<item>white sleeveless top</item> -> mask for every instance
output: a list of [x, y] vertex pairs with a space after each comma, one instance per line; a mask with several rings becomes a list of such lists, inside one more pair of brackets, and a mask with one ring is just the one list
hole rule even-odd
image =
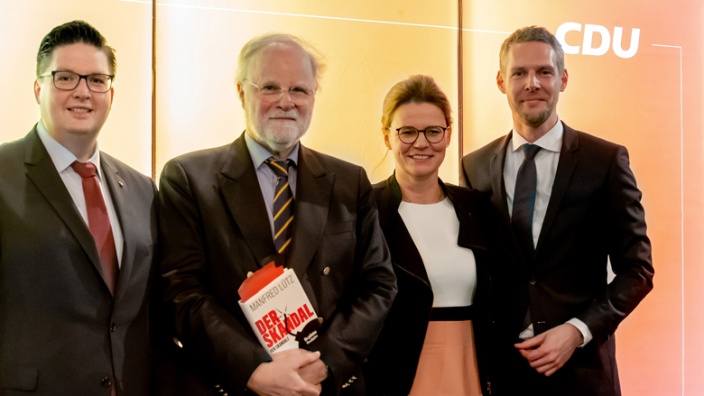
[[402, 201], [398, 209], [401, 217], [419, 252], [425, 266], [434, 296], [433, 308], [467, 306], [472, 304], [477, 282], [475, 257], [471, 249], [458, 246], [459, 222], [454, 208], [449, 199], [445, 199], [435, 204], [416, 204]]

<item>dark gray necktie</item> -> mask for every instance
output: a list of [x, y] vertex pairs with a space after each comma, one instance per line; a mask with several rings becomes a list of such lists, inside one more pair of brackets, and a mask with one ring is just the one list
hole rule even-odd
[[270, 157], [266, 162], [268, 166], [272, 169], [278, 178], [275, 190], [273, 209], [274, 225], [274, 243], [278, 253], [284, 254], [292, 239], [292, 225], [294, 217], [294, 203], [293, 194], [288, 181], [288, 170], [291, 160], [276, 160]]
[[537, 173], [534, 159], [541, 147], [530, 143], [523, 146], [525, 155], [524, 160], [519, 169], [517, 174], [515, 187], [511, 222], [514, 234], [527, 260], [532, 260], [534, 252], [532, 229], [533, 215], [535, 203], [537, 179]]

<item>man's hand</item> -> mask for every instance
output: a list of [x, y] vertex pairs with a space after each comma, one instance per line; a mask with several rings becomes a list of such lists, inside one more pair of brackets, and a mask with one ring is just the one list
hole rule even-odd
[[265, 396], [318, 396], [322, 390], [320, 383], [307, 382], [299, 371], [304, 367], [303, 373], [306, 373], [306, 377], [311, 377], [307, 372], [307, 367], [319, 364], [323, 364], [321, 371], [325, 372], [324, 364], [320, 359], [320, 353], [307, 351], [302, 349], [290, 349], [272, 354], [272, 362], [260, 364], [253, 372], [247, 383], [247, 387], [258, 395]]
[[326, 379], [328, 375], [327, 368], [324, 362], [320, 358], [307, 365], [300, 368], [299, 373], [302, 379], [309, 383], [314, 384], [320, 384]]
[[530, 366], [540, 373], [549, 376], [553, 374], [567, 362], [577, 347], [583, 343], [583, 337], [581, 333], [577, 328], [570, 324], [563, 324], [522, 342], [514, 345], [519, 351], [524, 358], [528, 360]]

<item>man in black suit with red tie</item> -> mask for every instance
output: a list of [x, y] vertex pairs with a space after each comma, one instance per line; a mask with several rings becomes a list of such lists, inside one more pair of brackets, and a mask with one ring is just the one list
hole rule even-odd
[[[462, 159], [461, 183], [486, 192], [513, 227], [516, 262], [514, 283], [494, 284], [495, 358], [491, 384], [495, 395], [621, 395], [615, 356], [614, 333], [619, 324], [639, 303], [652, 288], [653, 267], [640, 193], [630, 167], [627, 148], [570, 128], [555, 113], [559, 95], [567, 87], [568, 73], [564, 66], [564, 54], [556, 38], [544, 28], [532, 26], [517, 30], [502, 44], [497, 85], [506, 96], [513, 115], [513, 131]], [[607, 269], [609, 261], [615, 276], [609, 283]]]
[[94, 27], [83, 21], [74, 21], [56, 27], [43, 38], [38, 51], [34, 91], [41, 115], [40, 120], [24, 138], [0, 146], [0, 395], [113, 395], [146, 396], [152, 394], [151, 379], [152, 348], [149, 327], [150, 276], [154, 274], [156, 234], [155, 186], [152, 180], [98, 149], [97, 139], [111, 109], [116, 61], [114, 51]]

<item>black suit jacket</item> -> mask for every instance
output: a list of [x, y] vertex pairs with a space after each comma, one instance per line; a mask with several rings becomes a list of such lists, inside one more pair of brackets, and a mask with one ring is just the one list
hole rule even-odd
[[118, 283], [114, 299], [103, 281], [98, 253], [92, 236], [34, 128], [25, 138], [0, 146], [0, 395], [24, 395], [31, 391], [37, 395], [109, 395], [111, 383], [117, 379], [118, 395], [151, 395], [151, 346], [149, 338], [149, 278], [153, 268], [156, 237], [155, 186], [151, 180], [101, 151], [101, 164], [124, 236], [124, 247]]
[[[397, 277], [399, 291], [383, 329], [366, 365], [365, 376], [369, 395], [408, 395], [413, 383], [432, 310], [433, 293], [423, 261], [398, 211], [402, 198], [400, 187], [394, 174], [386, 180], [374, 185], [374, 197], [378, 207], [381, 226], [390, 249], [393, 267]], [[506, 228], [486, 197], [478, 191], [445, 184], [438, 181], [454, 207], [460, 224], [457, 245], [473, 250], [477, 268], [477, 286], [473, 306], [473, 323], [475, 335], [475, 343], [483, 392], [488, 395], [491, 381], [485, 368], [493, 357], [488, 353], [493, 330], [488, 305], [491, 277], [503, 277], [504, 267], [509, 262], [502, 253]], [[461, 266], [469, 263], [456, 263]]]
[[[586, 347], [577, 350], [568, 363], [549, 380], [556, 394], [620, 395], [615, 359], [613, 334], [619, 324], [638, 304], [652, 288], [653, 271], [650, 240], [647, 236], [641, 195], [630, 167], [626, 148], [573, 129], [565, 125], [562, 146], [554, 184], [533, 261], [523, 263], [524, 282], [528, 285], [514, 303], [523, 307], [529, 306], [536, 334], [561, 324], [573, 317], [580, 319], [588, 326], [594, 338]], [[463, 184], [489, 193], [494, 204], [509, 221], [503, 177], [503, 165], [510, 134], [464, 157], [461, 171]], [[609, 259], [615, 275], [613, 281], [607, 284], [607, 263]], [[517, 336], [522, 329], [517, 317], [510, 332]]]
[[[237, 290], [249, 272], [259, 269], [275, 252], [264, 202], [250, 155], [242, 136], [230, 145], [198, 152], [176, 158], [165, 165], [160, 184], [160, 234], [164, 244], [162, 271], [166, 284], [166, 299], [174, 310], [176, 336], [184, 345], [183, 351], [193, 363], [186, 366], [188, 371], [199, 370], [199, 380], [218, 385], [231, 394], [242, 394], [250, 376], [258, 365], [271, 359], [255, 337], [238, 304]], [[332, 393], [358, 388], [359, 367], [371, 349], [396, 293], [396, 284], [375, 208], [371, 199], [371, 188], [364, 169], [300, 146], [295, 217], [289, 264], [296, 272], [323, 324], [321, 335], [308, 349], [320, 351], [333, 376]]]

